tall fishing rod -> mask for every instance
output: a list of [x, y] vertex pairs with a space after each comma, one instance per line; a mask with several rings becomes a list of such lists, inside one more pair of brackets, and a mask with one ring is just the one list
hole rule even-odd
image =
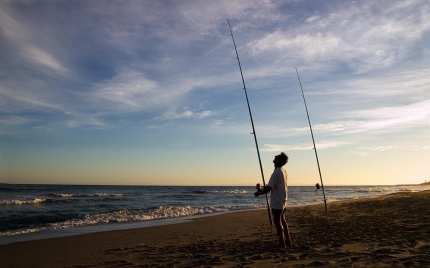
[[311, 134], [315, 153], [317, 163], [318, 167], [319, 174], [321, 183], [321, 187], [323, 192], [325, 208], [326, 213], [328, 211], [324, 188], [321, 172], [321, 171], [318, 158], [317, 151], [313, 134], [312, 128], [308, 111], [307, 107], [303, 90], [297, 67], [295, 67], [299, 82], [303, 98], [307, 115], [308, 120]]
[[[248, 109], [251, 121], [252, 128], [253, 132], [252, 133], [254, 137], [256, 147], [257, 151], [260, 168], [263, 184], [264, 187], [266, 185], [264, 177], [263, 169], [261, 161], [256, 134], [253, 121], [251, 110], [248, 97], [244, 79], [242, 70], [236, 45], [235, 42], [233, 34], [229, 20], [227, 19], [231, 34], [236, 54], [239, 67], [240, 71], [244, 90], [248, 107]], [[269, 203], [267, 193], [265, 195], [268, 213], [270, 224], [271, 227], [273, 225], [271, 212]]]

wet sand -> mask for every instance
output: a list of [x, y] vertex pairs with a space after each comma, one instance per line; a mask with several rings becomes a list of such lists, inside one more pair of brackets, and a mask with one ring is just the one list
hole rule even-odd
[[71, 267], [75, 268], [92, 267], [430, 267], [430, 191], [412, 193], [399, 193], [375, 198], [329, 203], [327, 214], [322, 205], [288, 208], [287, 218], [294, 247], [286, 250], [277, 249], [276, 232], [275, 227], [270, 228], [266, 210], [245, 211], [200, 218], [188, 222], [171, 225], [88, 234], [76, 236], [21, 242], [0, 246], [1, 267]]

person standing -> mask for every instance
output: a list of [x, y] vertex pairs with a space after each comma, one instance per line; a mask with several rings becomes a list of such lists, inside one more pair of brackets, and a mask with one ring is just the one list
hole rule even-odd
[[253, 194], [257, 197], [262, 194], [271, 193], [270, 202], [272, 210], [273, 219], [276, 227], [280, 242], [279, 246], [282, 248], [292, 247], [292, 243], [290, 238], [289, 231], [287, 223], [285, 219], [285, 214], [287, 203], [288, 192], [287, 183], [287, 175], [286, 171], [283, 167], [288, 161], [288, 156], [282, 152], [276, 156], [273, 161], [275, 169], [271, 176], [268, 184]]

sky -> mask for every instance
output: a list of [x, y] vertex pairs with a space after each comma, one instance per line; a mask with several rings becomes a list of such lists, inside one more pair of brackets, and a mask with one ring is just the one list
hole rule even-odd
[[320, 179], [307, 116], [296, 69], [300, 77], [311, 121], [324, 186], [345, 185], [394, 185], [430, 181], [430, 4], [427, 0], [333, 1], [298, 0], [274, 1], [251, 0], [151, 1], [108, 1], [92, 0], [46, 1], [0, 0], [0, 183], [152, 185], [253, 185], [263, 182], [240, 72], [227, 20], [229, 19], [236, 43], [250, 105], [266, 184], [273, 170], [273, 157], [283, 151], [289, 156], [287, 169], [289, 185], [315, 185]]

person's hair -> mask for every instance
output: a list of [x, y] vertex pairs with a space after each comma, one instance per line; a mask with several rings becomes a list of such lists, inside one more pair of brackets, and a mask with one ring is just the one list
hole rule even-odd
[[281, 152], [278, 157], [279, 157], [279, 160], [281, 164], [282, 162], [282, 166], [286, 164], [287, 163], [289, 158], [288, 157], [284, 152]]

